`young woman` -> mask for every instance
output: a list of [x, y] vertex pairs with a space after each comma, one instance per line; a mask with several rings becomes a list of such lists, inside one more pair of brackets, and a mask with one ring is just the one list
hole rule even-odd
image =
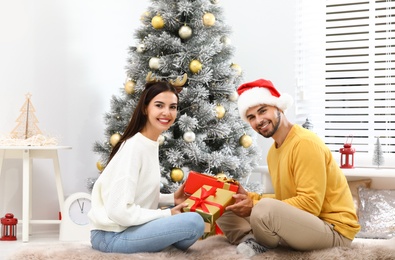
[[[174, 122], [177, 116], [178, 95], [176, 89], [167, 82], [157, 82], [153, 83], [147, 83], [129, 124], [118, 144], [114, 146], [107, 165], [94, 185], [92, 192], [92, 206], [89, 216], [92, 225], [91, 238], [92, 247], [103, 252], [129, 253], [146, 252], [156, 252], [172, 246], [185, 251], [204, 234], [204, 222], [201, 216], [194, 212], [181, 213], [183, 207], [187, 206], [184, 202], [186, 198], [183, 185], [173, 194], [160, 194], [160, 171], [158, 151], [159, 147], [157, 140], [160, 134], [168, 129]], [[159, 209], [159, 206], [176, 205], [171, 208]]]

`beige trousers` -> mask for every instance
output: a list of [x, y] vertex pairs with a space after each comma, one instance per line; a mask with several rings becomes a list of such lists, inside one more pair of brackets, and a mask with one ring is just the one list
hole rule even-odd
[[238, 244], [243, 241], [245, 237], [252, 233], [257, 242], [269, 248], [274, 248], [280, 245], [290, 247], [296, 250], [305, 251], [335, 247], [336, 246], [344, 246], [349, 247], [353, 241], [346, 238], [333, 229], [332, 225], [309, 213], [281, 201], [269, 198], [263, 198], [253, 208], [250, 217], [246, 218], [239, 217], [230, 211], [226, 211], [217, 221], [218, 225], [231, 244]]

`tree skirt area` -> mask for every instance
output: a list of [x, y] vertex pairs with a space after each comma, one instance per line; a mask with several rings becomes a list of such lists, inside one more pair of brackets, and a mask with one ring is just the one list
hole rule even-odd
[[[88, 259], [101, 260], [147, 259], [160, 260], [208, 259], [241, 260], [249, 258], [244, 257], [236, 252], [236, 246], [229, 244], [224, 236], [213, 236], [203, 240], [197, 241], [187, 252], [183, 252], [174, 248], [158, 253], [138, 253], [134, 254], [102, 253], [92, 249], [88, 242], [79, 243], [75, 242], [68, 242], [24, 244], [12, 255], [7, 259], [12, 260], [26, 259], [31, 260], [61, 259], [64, 260], [84, 260]], [[371, 260], [376, 259], [384, 260], [389, 259], [395, 259], [395, 240], [386, 240], [390, 243], [383, 244], [362, 242], [354, 242], [350, 248], [340, 247], [322, 250], [318, 250], [309, 252], [298, 252], [282, 248], [277, 248], [256, 256], [250, 259], [260, 259], [315, 260], [327, 260], [342, 259], [346, 260], [353, 259], [367, 259]]]

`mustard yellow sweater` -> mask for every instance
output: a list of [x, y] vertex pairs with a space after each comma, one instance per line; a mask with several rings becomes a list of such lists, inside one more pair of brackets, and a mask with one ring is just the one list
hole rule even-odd
[[[267, 158], [268, 167], [271, 177], [274, 190], [275, 191], [274, 198], [282, 201], [317, 216], [323, 220], [334, 225], [334, 229], [344, 236], [352, 240], [360, 229], [353, 202], [352, 196], [345, 177], [338, 165], [334, 159], [330, 150], [316, 134], [298, 125], [294, 125], [281, 146], [278, 150], [273, 143], [270, 149]], [[252, 193], [248, 195], [253, 199], [255, 203], [264, 196]]]

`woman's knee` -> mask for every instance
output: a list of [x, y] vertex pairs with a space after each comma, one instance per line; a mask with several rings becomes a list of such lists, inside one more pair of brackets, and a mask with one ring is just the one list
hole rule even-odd
[[203, 218], [197, 213], [195, 212], [185, 212], [187, 213], [183, 213], [185, 217], [185, 220], [188, 226], [195, 227], [195, 230], [204, 232], [205, 225], [204, 222]]

